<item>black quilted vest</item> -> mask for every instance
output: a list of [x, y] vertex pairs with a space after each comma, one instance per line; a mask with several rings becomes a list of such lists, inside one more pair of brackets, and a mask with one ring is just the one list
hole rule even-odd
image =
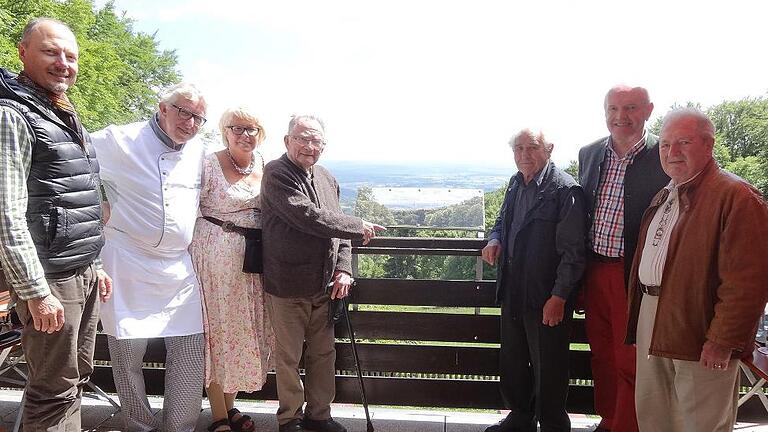
[[16, 75], [0, 68], [0, 106], [12, 108], [24, 116], [33, 137], [32, 163], [27, 183], [28, 201], [26, 216], [28, 227], [42, 266], [47, 274], [72, 270], [91, 263], [99, 254], [104, 242], [102, 231], [99, 187], [99, 167], [89, 135], [84, 131], [83, 144], [75, 131], [59, 119], [46, 102], [16, 81]]

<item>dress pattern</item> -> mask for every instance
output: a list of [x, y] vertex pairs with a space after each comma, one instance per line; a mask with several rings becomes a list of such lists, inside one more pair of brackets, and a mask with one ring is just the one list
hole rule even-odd
[[[273, 366], [274, 335], [266, 306], [261, 275], [242, 273], [245, 242], [243, 235], [233, 232], [225, 232], [218, 226], [200, 217], [196, 223], [190, 251], [201, 289], [203, 300], [203, 320], [205, 336], [205, 387], [212, 382], [220, 385], [225, 393], [241, 391], [251, 392], [261, 389], [266, 380], [267, 373]], [[216, 154], [206, 156], [203, 162], [203, 182], [200, 199], [200, 214], [231, 222], [238, 226], [250, 228], [261, 228], [259, 185], [249, 185], [242, 180], [230, 185], [225, 177]]]

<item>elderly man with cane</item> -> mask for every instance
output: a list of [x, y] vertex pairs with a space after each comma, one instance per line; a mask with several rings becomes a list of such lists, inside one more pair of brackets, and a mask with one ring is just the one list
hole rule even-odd
[[[345, 432], [345, 428], [331, 417], [330, 405], [335, 395], [335, 352], [334, 329], [328, 318], [332, 299], [347, 297], [351, 284], [351, 249], [349, 239], [362, 239], [366, 242], [385, 228], [342, 213], [339, 202], [339, 186], [334, 177], [317, 163], [326, 145], [324, 124], [317, 116], [301, 115], [292, 117], [284, 140], [287, 151], [282, 157], [267, 164], [262, 182], [264, 265], [264, 286], [276, 336], [276, 366], [279, 407], [277, 414], [280, 432], [314, 431], [321, 432]], [[305, 340], [306, 391], [299, 376], [298, 368]]]

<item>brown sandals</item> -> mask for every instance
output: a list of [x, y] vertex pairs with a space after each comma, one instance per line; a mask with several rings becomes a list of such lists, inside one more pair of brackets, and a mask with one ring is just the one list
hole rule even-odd
[[[247, 415], [241, 414], [239, 410], [235, 408], [231, 408], [227, 413], [229, 421], [229, 425], [232, 431], [237, 432], [255, 432], [255, 425], [251, 417]], [[240, 413], [240, 417], [236, 420], [232, 419], [237, 416]]]

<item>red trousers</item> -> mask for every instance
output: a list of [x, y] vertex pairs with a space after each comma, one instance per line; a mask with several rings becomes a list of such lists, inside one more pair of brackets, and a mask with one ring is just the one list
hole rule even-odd
[[624, 262], [604, 263], [590, 259], [586, 270], [584, 287], [585, 291], [586, 331], [591, 350], [591, 364], [594, 383], [595, 411], [602, 417], [601, 426], [615, 432], [638, 432], [634, 399], [636, 367], [635, 346], [623, 344], [627, 330], [628, 308], [626, 289], [624, 279]]

